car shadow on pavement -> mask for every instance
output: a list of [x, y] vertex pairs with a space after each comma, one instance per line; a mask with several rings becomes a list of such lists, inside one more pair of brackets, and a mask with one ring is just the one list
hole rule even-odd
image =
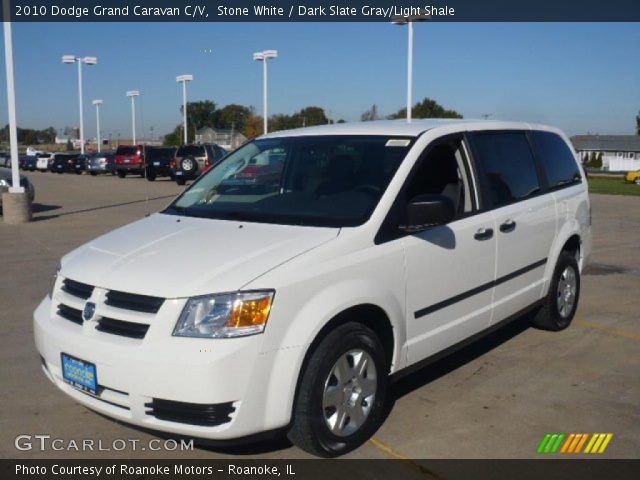
[[36, 203], [32, 203], [32, 213], [37, 213], [46, 212], [59, 209], [63, 207], [56, 205], [49, 205]]
[[517, 318], [503, 326], [463, 347], [432, 362], [428, 361], [417, 370], [398, 379], [390, 385], [388, 397], [388, 413], [390, 412], [395, 401], [469, 363], [496, 348], [532, 327], [531, 321], [533, 313], [529, 312]]

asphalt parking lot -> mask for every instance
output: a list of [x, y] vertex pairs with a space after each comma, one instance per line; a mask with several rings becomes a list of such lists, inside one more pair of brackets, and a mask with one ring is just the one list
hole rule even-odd
[[[613, 432], [613, 438], [601, 458], [637, 458], [640, 451], [640, 299], [640, 197], [592, 195], [594, 243], [590, 267], [583, 277], [580, 305], [572, 327], [560, 334], [529, 329], [525, 318], [514, 323], [466, 349], [396, 383], [391, 393], [395, 401], [389, 416], [372, 440], [348, 456], [354, 458], [535, 458], [538, 445], [546, 432]], [[37, 189], [33, 223], [19, 226], [0, 225], [0, 339], [0, 401], [4, 408], [0, 420], [0, 458], [69, 458], [92, 457], [119, 458], [167, 458], [167, 451], [96, 451], [89, 453], [70, 451], [18, 451], [13, 440], [19, 434], [46, 434], [67, 440], [93, 438], [111, 446], [113, 439], [139, 439], [142, 445], [155, 436], [92, 413], [57, 390], [42, 374], [32, 335], [32, 312], [50, 288], [50, 279], [61, 255], [95, 237], [164, 207], [182, 188], [163, 178], [151, 183], [139, 178], [98, 177], [33, 173], [29, 175]], [[199, 448], [185, 452], [170, 452], [173, 458], [218, 458], [225, 457], [302, 458], [308, 456], [282, 439], [244, 447], [226, 448]]]

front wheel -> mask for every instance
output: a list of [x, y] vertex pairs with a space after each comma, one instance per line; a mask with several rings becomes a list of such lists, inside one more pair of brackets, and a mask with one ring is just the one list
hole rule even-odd
[[580, 274], [578, 265], [575, 256], [567, 251], [563, 251], [559, 256], [549, 288], [549, 291], [542, 305], [533, 318], [533, 324], [537, 327], [541, 329], [553, 331], [558, 331], [566, 329], [570, 324], [575, 314], [578, 303], [580, 291]]
[[288, 434], [289, 439], [301, 449], [320, 457], [335, 457], [346, 453], [358, 447], [373, 435], [382, 420], [387, 383], [387, 368], [383, 347], [374, 332], [360, 323], [350, 322], [336, 328], [321, 341], [312, 354], [302, 375], [293, 414], [293, 425]]

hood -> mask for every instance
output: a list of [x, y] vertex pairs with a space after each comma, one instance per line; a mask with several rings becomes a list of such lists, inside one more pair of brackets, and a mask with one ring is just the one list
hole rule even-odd
[[170, 298], [186, 297], [237, 290], [259, 276], [283, 263], [336, 237], [340, 230], [335, 228], [304, 227], [194, 218], [162, 214], [154, 215], [106, 234], [75, 250], [63, 258], [61, 275], [88, 284], [112, 290]]

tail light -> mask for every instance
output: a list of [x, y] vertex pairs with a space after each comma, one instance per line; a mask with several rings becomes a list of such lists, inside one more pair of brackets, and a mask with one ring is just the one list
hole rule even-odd
[[205, 161], [204, 166], [206, 167], [210, 167], [211, 165], [211, 161], [207, 158]]
[[177, 164], [177, 160], [176, 159], [172, 159], [170, 162], [170, 167], [172, 168], [176, 168]]

